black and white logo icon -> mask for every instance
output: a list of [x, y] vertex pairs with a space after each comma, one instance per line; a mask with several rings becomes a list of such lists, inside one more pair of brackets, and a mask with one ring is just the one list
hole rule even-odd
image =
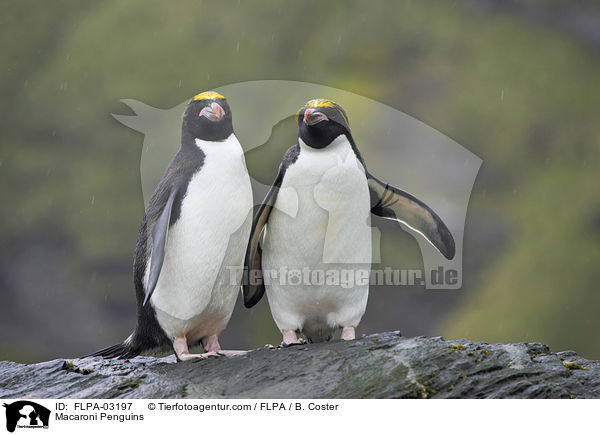
[[6, 416], [6, 427], [9, 432], [14, 432], [16, 428], [48, 428], [51, 411], [45, 407], [34, 402], [22, 400], [23, 401], [17, 401], [10, 404], [4, 404]]

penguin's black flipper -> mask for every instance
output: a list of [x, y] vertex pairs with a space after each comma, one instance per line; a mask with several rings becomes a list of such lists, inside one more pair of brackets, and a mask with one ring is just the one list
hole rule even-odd
[[451, 232], [438, 215], [424, 203], [412, 195], [388, 184], [382, 182], [367, 172], [367, 176], [371, 199], [371, 212], [378, 216], [399, 221], [421, 234], [447, 259], [455, 258], [455, 243]]
[[165, 248], [172, 212], [174, 202], [180, 190], [179, 183], [174, 183], [161, 214], [154, 225], [152, 233], [152, 247], [150, 263], [150, 270], [148, 282], [145, 288], [145, 296], [143, 306], [147, 303], [153, 293], [159, 278], [164, 259]]
[[248, 245], [246, 252], [242, 283], [242, 290], [245, 308], [250, 308], [257, 304], [264, 294], [265, 290], [264, 279], [262, 269], [262, 254], [261, 239], [271, 211], [275, 204], [278, 192], [282, 184], [287, 167], [295, 162], [299, 154], [299, 145], [297, 144], [288, 149], [279, 168], [277, 175], [271, 187], [266, 195], [255, 216], [253, 222]]
[[264, 294], [265, 290], [264, 280], [262, 270], [262, 254], [261, 239], [271, 211], [275, 203], [277, 196], [283, 177], [280, 165], [280, 169], [276, 178], [259, 208], [254, 218], [248, 245], [246, 252], [242, 284], [242, 290], [245, 308], [250, 308], [257, 304]]

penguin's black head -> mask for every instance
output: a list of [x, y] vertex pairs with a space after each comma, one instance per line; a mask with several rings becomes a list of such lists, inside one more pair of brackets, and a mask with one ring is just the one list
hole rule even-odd
[[351, 134], [347, 115], [341, 106], [332, 101], [324, 99], [316, 99], [308, 102], [299, 110], [297, 114], [298, 134], [299, 138], [310, 147], [320, 149], [324, 148], [330, 144], [335, 138], [343, 134], [350, 138]]
[[215, 92], [205, 92], [197, 95], [190, 100], [183, 115], [182, 132], [184, 136], [209, 141], [223, 141], [233, 133], [232, 118], [231, 110], [225, 97]]

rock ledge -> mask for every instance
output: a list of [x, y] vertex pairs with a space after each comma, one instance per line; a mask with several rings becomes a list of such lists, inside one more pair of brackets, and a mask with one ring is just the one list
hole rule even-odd
[[600, 398], [600, 361], [585, 360], [572, 351], [552, 353], [547, 346], [538, 343], [490, 344], [462, 340], [448, 341], [441, 338], [403, 338], [396, 331], [366, 336], [350, 342], [335, 341], [327, 343], [302, 345], [279, 349], [258, 349], [241, 356], [176, 363], [174, 356], [162, 358], [140, 357], [129, 360], [104, 360], [96, 358], [51, 361], [28, 365], [0, 361], [0, 396], [4, 398], [298, 398]]

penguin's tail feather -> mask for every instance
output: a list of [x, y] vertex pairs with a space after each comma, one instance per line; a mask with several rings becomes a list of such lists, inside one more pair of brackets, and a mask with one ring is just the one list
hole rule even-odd
[[132, 346], [132, 335], [126, 339], [126, 340], [122, 342], [97, 351], [87, 355], [86, 355], [81, 358], [94, 357], [102, 357], [106, 359], [129, 359], [141, 354], [141, 350], [136, 346]]
[[127, 359], [135, 357], [139, 354], [129, 347], [124, 343], [119, 343], [112, 346], [105, 348], [84, 356], [81, 358], [94, 357], [102, 357], [106, 359]]
[[122, 342], [81, 357], [81, 358], [92, 357], [102, 357], [106, 359], [129, 359], [141, 355], [160, 357], [166, 356], [173, 353], [171, 343], [167, 337], [163, 335], [149, 337], [140, 333], [136, 330]]

